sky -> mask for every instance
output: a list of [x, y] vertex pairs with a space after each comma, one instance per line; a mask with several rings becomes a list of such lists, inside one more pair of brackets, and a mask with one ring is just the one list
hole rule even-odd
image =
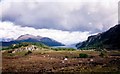
[[0, 38], [13, 38], [15, 39], [21, 35], [26, 34], [31, 34], [36, 36], [39, 35], [44, 37], [48, 37], [63, 43], [67, 45], [76, 43], [81, 42], [87, 39], [88, 36], [99, 33], [99, 32], [103, 32], [107, 30], [118, 23], [118, 1], [120, 0], [83, 0], [85, 1], [79, 0], [26, 0], [28, 1], [22, 0], [1, 0], [0, 5], [0, 20], [1, 18], [0, 25], [0, 34], [1, 32]]

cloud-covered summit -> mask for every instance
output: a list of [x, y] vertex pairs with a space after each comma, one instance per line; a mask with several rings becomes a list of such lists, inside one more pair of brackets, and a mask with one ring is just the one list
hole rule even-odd
[[44, 28], [49, 29], [54, 29], [68, 31], [89, 31], [93, 33], [99, 32], [107, 29], [112, 26], [116, 24], [118, 20], [117, 21], [118, 11], [118, 1], [116, 0], [105, 0], [104, 2], [102, 1], [104, 0], [100, 1], [95, 0], [95, 2], [91, 2], [87, 0], [86, 2], [61, 2], [63, 1], [59, 2], [40, 2], [36, 0], [31, 2], [32, 1], [27, 1], [19, 0], [17, 0], [22, 2], [15, 2], [11, 0], [11, 2], [6, 0], [4, 0], [1, 2], [2, 10], [2, 21], [10, 21], [25, 27], [25, 26], [32, 27], [37, 28], [35, 29], [40, 29]]

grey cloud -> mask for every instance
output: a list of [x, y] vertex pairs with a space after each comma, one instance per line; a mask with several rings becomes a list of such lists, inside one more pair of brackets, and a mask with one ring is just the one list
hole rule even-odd
[[118, 22], [120, 25], [120, 0], [118, 3]]
[[111, 9], [105, 8], [98, 3], [96, 3], [95, 9], [95, 11], [91, 5], [86, 3], [86, 4], [81, 7], [80, 9], [76, 10], [73, 11], [70, 16], [71, 16], [73, 21], [69, 21], [74, 28], [76, 30], [81, 29], [79, 30], [86, 31], [84, 30], [96, 32], [97, 31], [101, 31], [105, 30], [114, 25], [115, 25], [115, 21], [117, 25], [117, 11], [115, 8], [114, 11], [111, 11]]
[[[99, 32], [105, 30], [114, 25], [117, 23], [117, 9], [116, 5], [113, 4], [113, 6], [109, 4], [109, 6], [104, 5], [101, 3], [91, 3], [89, 2], [79, 3], [78, 6], [72, 7], [69, 3], [55, 2], [38, 2], [40, 3], [34, 2], [21, 2], [15, 3], [17, 2], [11, 2], [10, 7], [9, 7], [4, 11], [3, 12], [2, 17], [2, 21], [11, 21], [15, 23], [16, 24], [23, 26], [27, 26], [41, 29], [42, 28], [58, 29], [62, 30], [73, 31], [84, 31]], [[75, 5], [74, 2], [73, 4]]]

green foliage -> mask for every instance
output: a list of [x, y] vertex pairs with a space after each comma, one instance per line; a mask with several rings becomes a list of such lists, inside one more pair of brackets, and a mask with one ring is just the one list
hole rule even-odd
[[10, 53], [9, 56], [16, 56], [14, 54]]
[[104, 57], [105, 55], [102, 51], [99, 56]]
[[68, 56], [65, 56], [65, 58], [68, 58]]
[[12, 50], [9, 50], [8, 53], [12, 53]]
[[88, 58], [88, 55], [83, 53], [80, 53], [79, 56], [79, 58]]
[[6, 47], [4, 48], [0, 49], [3, 50], [7, 50], [11, 48]]
[[27, 42], [23, 42], [21, 43], [15, 44], [5, 48], [2, 48], [2, 50], [3, 50], [16, 49], [16, 48], [25, 47], [31, 45], [35, 45], [39, 47], [48, 49], [49, 47], [41, 43], [37, 43]]
[[65, 51], [75, 51], [77, 49], [69, 48], [50, 48], [53, 50], [58, 51], [62, 51], [60, 50]]
[[85, 48], [81, 48], [80, 50], [89, 50], [89, 48], [87, 47], [83, 47]]
[[108, 56], [106, 52], [104, 51], [103, 51], [98, 55], [103, 58]]
[[89, 45], [80, 49], [81, 50], [86, 50], [93, 49], [97, 49], [97, 51], [101, 51], [101, 49], [105, 48], [105, 45], [103, 45], [104, 41], [105, 40], [98, 42], [97, 41], [93, 44], [89, 44]]
[[32, 44], [37, 46], [41, 48], [41, 47], [46, 49], [50, 48], [49, 47], [41, 43], [32, 43]]
[[22, 43], [14, 44], [8, 47], [4, 48], [1, 49], [4, 50], [14, 49], [27, 46], [31, 44], [30, 43], [24, 42]]

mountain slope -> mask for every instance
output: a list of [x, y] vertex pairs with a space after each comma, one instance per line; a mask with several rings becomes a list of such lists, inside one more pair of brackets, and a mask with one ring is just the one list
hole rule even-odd
[[75, 46], [78, 48], [82, 48], [86, 47], [91, 48], [101, 48], [114, 49], [120, 49], [120, 24], [117, 25], [111, 28], [107, 31], [102, 33], [96, 34], [98, 35], [89, 36], [87, 40], [81, 43], [79, 43]]
[[45, 37], [39, 40], [42, 40], [40, 42], [49, 46], [63, 46], [65, 45], [61, 43], [47, 37]]
[[37, 42], [42, 43], [48, 46], [61, 46], [65, 45], [52, 39], [47, 37], [35, 36], [27, 34], [23, 35], [22, 35], [15, 40], [8, 42], [2, 42], [2, 46], [10, 46], [10, 45], [19, 43], [24, 42]]

